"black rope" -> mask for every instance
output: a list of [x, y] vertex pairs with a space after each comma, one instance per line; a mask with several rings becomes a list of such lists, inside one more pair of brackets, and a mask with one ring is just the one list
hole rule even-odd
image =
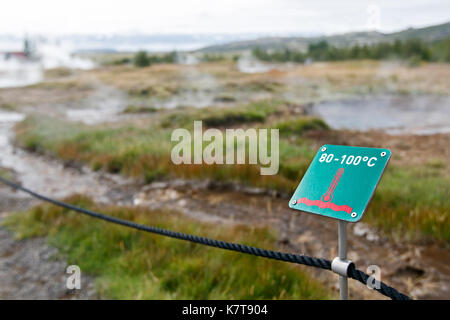
[[[380, 285], [378, 289], [375, 285], [373, 289], [386, 296], [392, 299], [393, 300], [411, 300], [411, 298], [406, 295], [399, 292], [394, 288], [389, 286], [384, 283], [380, 281], [379, 285]], [[348, 277], [349, 277], [362, 283], [362, 284], [366, 285], [368, 280], [370, 276], [362, 271], [357, 269], [356, 269], [354, 265], [351, 265], [348, 271]]]
[[[276, 260], [294, 263], [323, 269], [327, 270], [331, 270], [331, 261], [324, 259], [289, 253], [282, 252], [263, 249], [255, 247], [202, 237], [194, 235], [177, 232], [156, 227], [136, 223], [131, 221], [118, 218], [75, 206], [44, 196], [15, 183], [0, 176], [0, 181], [16, 190], [20, 190], [40, 200], [102, 220], [125, 226], [147, 232], [187, 241], [218, 248], [244, 253]], [[388, 286], [381, 282], [381, 288], [376, 290], [394, 300], [403, 300], [410, 299], [409, 297]], [[365, 285], [370, 276], [361, 271], [353, 268], [349, 272], [349, 277], [359, 281]]]

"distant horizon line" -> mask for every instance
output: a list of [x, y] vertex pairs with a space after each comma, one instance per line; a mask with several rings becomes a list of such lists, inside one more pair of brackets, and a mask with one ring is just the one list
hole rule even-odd
[[396, 29], [391, 30], [358, 28], [351, 30], [339, 32], [325, 32], [303, 31], [289, 31], [263, 32], [180, 32], [168, 32], [164, 31], [158, 32], [148, 32], [140, 30], [136, 30], [107, 32], [80, 32], [52, 33], [38, 32], [34, 33], [25, 31], [21, 33], [0, 33], [0, 37], [5, 37], [22, 38], [26, 36], [35, 37], [63, 38], [68, 37], [97, 37], [110, 38], [115, 36], [119, 37], [128, 36], [145, 36], [149, 37], [154, 36], [180, 36], [201, 37], [226, 36], [231, 37], [263, 36], [267, 37], [284, 36], [293, 37], [291, 36], [310, 37], [328, 36], [352, 33], [367, 32], [377, 32], [383, 34], [389, 34], [411, 29], [419, 29], [447, 24], [450, 20], [430, 24], [418, 25], [411, 25]]

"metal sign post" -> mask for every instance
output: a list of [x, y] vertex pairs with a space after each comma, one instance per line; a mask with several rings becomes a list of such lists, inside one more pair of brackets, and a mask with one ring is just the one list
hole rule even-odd
[[331, 269], [339, 275], [340, 297], [343, 301], [348, 299], [348, 273], [353, 263], [347, 259], [347, 222], [357, 223], [364, 214], [391, 156], [390, 150], [382, 148], [373, 148], [331, 145], [323, 145], [318, 151], [289, 202], [290, 208], [332, 218], [338, 219], [338, 257], [333, 259]]
[[[347, 258], [347, 222], [340, 220], [338, 222], [338, 256], [341, 261], [345, 261]], [[340, 299], [343, 300], [348, 300], [348, 276], [339, 275], [339, 279]]]

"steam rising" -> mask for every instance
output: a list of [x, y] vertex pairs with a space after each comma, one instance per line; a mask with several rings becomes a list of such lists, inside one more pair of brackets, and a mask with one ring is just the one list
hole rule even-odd
[[18, 87], [25, 86], [37, 83], [44, 79], [44, 70], [61, 67], [73, 69], [90, 69], [94, 67], [94, 63], [92, 61], [78, 57], [72, 54], [70, 48], [56, 43], [41, 42], [36, 44], [35, 49], [32, 56], [28, 58], [15, 54], [9, 54], [0, 47], [0, 87]]
[[240, 72], [247, 73], [262, 73], [267, 72], [273, 69], [273, 66], [264, 63], [254, 58], [251, 54], [247, 53], [248, 54], [242, 54], [238, 60], [237, 65], [238, 68]]

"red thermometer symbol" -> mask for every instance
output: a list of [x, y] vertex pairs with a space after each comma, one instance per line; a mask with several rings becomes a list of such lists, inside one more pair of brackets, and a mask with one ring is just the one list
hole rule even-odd
[[344, 171], [344, 168], [339, 168], [341, 169], [338, 169], [331, 183], [326, 192], [321, 198], [322, 201], [324, 202], [328, 202], [332, 200], [334, 191], [336, 188], [340, 179], [341, 179], [342, 175]]

